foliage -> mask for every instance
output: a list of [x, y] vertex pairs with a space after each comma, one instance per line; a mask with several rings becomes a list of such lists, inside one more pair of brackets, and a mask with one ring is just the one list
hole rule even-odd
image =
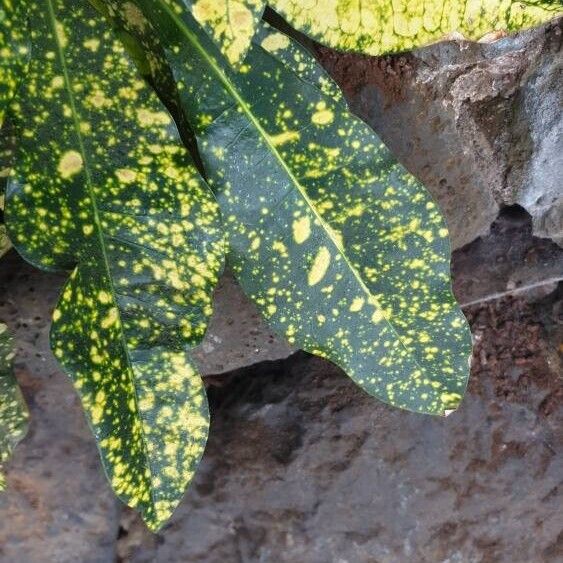
[[[0, 322], [0, 466], [9, 458], [15, 445], [24, 437], [27, 431], [28, 413], [22, 396], [12, 371], [12, 364], [14, 356], [13, 341], [8, 332], [8, 327]], [[0, 490], [4, 489], [5, 485], [4, 478], [0, 471]]]
[[[422, 186], [398, 165], [378, 138], [363, 123], [349, 114], [335, 87], [306, 52], [287, 37], [263, 23], [245, 60], [244, 72], [235, 72], [208, 55], [214, 50], [202, 33], [197, 34], [186, 11], [180, 19], [159, 0], [138, 0], [169, 44], [167, 55], [179, 85], [182, 104], [195, 128], [204, 165], [221, 206], [230, 243], [230, 262], [242, 286], [276, 330], [301, 347], [336, 362], [369, 393], [388, 403], [418, 412], [441, 414], [457, 406], [466, 384], [470, 340], [463, 317], [450, 291], [448, 232], [436, 206]], [[274, 112], [271, 108], [271, 99], [280, 100]]]
[[[295, 344], [340, 365], [367, 392], [392, 405], [421, 413], [446, 414], [459, 405], [466, 383], [471, 344], [467, 324], [450, 291], [448, 232], [438, 209], [422, 185], [406, 172], [371, 130], [348, 112], [339, 90], [301, 45], [262, 21], [263, 0], [91, 0], [99, 14], [84, 0], [31, 0], [20, 4], [32, 28], [30, 64], [24, 23], [12, 0], [1, 0], [3, 28], [0, 37], [0, 113], [15, 92], [26, 68], [28, 72], [9, 111], [17, 141], [13, 171], [8, 179], [5, 216], [10, 238], [22, 257], [44, 270], [67, 270], [71, 273], [53, 315], [51, 342], [54, 354], [75, 384], [98, 444], [105, 469], [117, 495], [140, 512], [154, 531], [167, 521], [190, 481], [204, 449], [209, 423], [205, 391], [189, 352], [202, 338], [212, 311], [211, 296], [223, 265], [225, 231], [229, 241], [228, 258], [241, 284], [271, 325]], [[477, 16], [457, 2], [431, 3], [413, 11], [410, 3], [368, 2], [359, 13], [351, 1], [333, 0], [325, 5], [275, 0], [269, 3], [298, 28], [333, 46], [375, 53], [406, 48], [434, 40], [455, 29], [475, 38], [493, 30], [532, 24], [554, 13], [541, 1], [517, 18], [514, 2], [486, 0]]]
[[360, 2], [344, 0], [305, 1], [301, 0], [185, 0], [195, 18], [218, 45], [230, 63], [238, 63], [244, 58], [254, 35], [260, 26], [260, 17], [267, 4], [282, 16], [290, 25], [325, 45], [339, 49], [377, 55], [415, 48], [456, 35], [472, 40], [478, 40], [492, 33], [500, 34], [536, 25], [550, 19], [562, 11], [561, 0], [481, 0], [470, 2], [459, 0], [367, 0]]
[[172, 121], [145, 83], [137, 77], [120, 44], [87, 4], [72, 7], [67, 3], [49, 0], [34, 3], [31, 11], [33, 59], [15, 107], [14, 124], [19, 137], [15, 169], [6, 193], [6, 220], [14, 246], [28, 261], [44, 269], [72, 269], [53, 316], [51, 339], [53, 352], [75, 383], [98, 443], [108, 476], [117, 494], [132, 506], [137, 506], [152, 528], [168, 518], [181, 496], [204, 449], [208, 428], [208, 415], [204, 388], [188, 353], [201, 340], [211, 309], [211, 294], [221, 268], [222, 240], [217, 204], [181, 145]]

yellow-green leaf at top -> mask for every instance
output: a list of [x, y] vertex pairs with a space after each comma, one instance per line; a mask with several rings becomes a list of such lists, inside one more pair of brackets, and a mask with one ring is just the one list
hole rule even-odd
[[27, 42], [28, 32], [24, 15], [25, 7], [23, 0], [0, 0], [0, 127], [2, 123], [7, 104], [11, 101], [25, 69], [28, 53]]
[[316, 0], [312, 1], [294, 0], [269, 0], [269, 5], [286, 19], [292, 26], [323, 44], [341, 50], [361, 52], [372, 55], [403, 51], [432, 43], [447, 38], [449, 34], [458, 33], [471, 40], [478, 40], [493, 32], [509, 32], [546, 22], [562, 12], [561, 0]]
[[[423, 187], [401, 167], [369, 128], [348, 112], [338, 91], [313, 58], [293, 40], [261, 22], [241, 71], [235, 71], [216, 56], [214, 47], [186, 10], [181, 10], [179, 0], [136, 0], [167, 48], [166, 55], [176, 79], [182, 106], [193, 128], [209, 180], [221, 206], [230, 244], [229, 261], [246, 294], [252, 299], [272, 327], [293, 344], [338, 364], [367, 392], [392, 405], [417, 412], [443, 415], [459, 405], [467, 380], [471, 342], [467, 324], [451, 292], [448, 232], [437, 207]], [[130, 23], [131, 32], [146, 33], [149, 24]]]
[[[6, 325], [0, 323], [0, 465], [8, 460], [15, 446], [27, 434], [28, 412], [21, 393], [12, 371], [12, 364], [14, 355], [13, 344]], [[0, 491], [5, 488], [4, 477], [0, 471]]]
[[222, 264], [223, 240], [217, 203], [181, 143], [172, 119], [148, 85], [137, 74], [124, 49], [103, 18], [84, 0], [35, 0], [29, 3], [33, 55], [28, 74], [12, 105], [17, 144], [14, 167], [6, 192], [6, 222], [13, 245], [24, 258], [43, 269], [69, 269], [71, 273], [52, 317], [51, 344], [54, 354], [75, 384], [99, 448], [106, 473], [117, 495], [140, 512], [150, 528], [156, 531], [169, 518], [193, 476], [206, 444], [209, 420], [205, 390], [189, 351], [200, 342], [212, 311], [211, 298]]
[[195, 19], [200, 24], [219, 47], [223, 54], [231, 64], [236, 64], [243, 60], [249, 48], [266, 4], [266, 0], [185, 0]]

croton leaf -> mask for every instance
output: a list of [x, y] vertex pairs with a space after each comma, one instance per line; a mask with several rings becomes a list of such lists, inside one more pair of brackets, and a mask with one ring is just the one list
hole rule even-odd
[[563, 11], [563, 3], [559, 0], [477, 0], [469, 2], [465, 0], [365, 0], [361, 1], [335, 0], [308, 2], [301, 0], [269, 0], [269, 4], [295, 28], [324, 44], [341, 50], [362, 52], [372, 55], [408, 50], [441, 40], [454, 33], [460, 34], [467, 39], [478, 40], [493, 32], [509, 32], [548, 21]]
[[[241, 71], [233, 71], [220, 57], [189, 15], [176, 0], [136, 0], [168, 47], [167, 55], [177, 80], [182, 102], [197, 137], [207, 173], [221, 205], [230, 240], [230, 261], [242, 286], [274, 328], [287, 336], [291, 343], [336, 362], [366, 391], [393, 405], [419, 412], [442, 414], [458, 406], [467, 381], [471, 342], [467, 324], [451, 293], [449, 262], [450, 252], [447, 230], [438, 208], [424, 188], [400, 166], [372, 131], [349, 113], [335, 86], [302, 46], [262, 23]], [[131, 22], [131, 31], [146, 32], [147, 22]]]
[[[0, 322], [0, 465], [8, 460], [15, 446], [26, 435], [28, 424], [28, 412], [20, 390], [13, 374], [12, 367], [14, 354], [13, 347], [13, 341], [9, 334], [7, 326]], [[0, 471], [0, 491], [5, 488], [4, 477]]]
[[13, 158], [13, 150], [14, 142], [11, 123], [5, 121], [0, 129], [0, 259], [11, 247], [11, 243], [7, 235], [6, 227], [4, 223], [4, 207], [5, 193], [8, 177], [12, 166]]
[[144, 82], [139, 79], [122, 46], [89, 3], [70, 0], [36, 0], [30, 3], [33, 57], [28, 76], [16, 99], [14, 121], [19, 140], [14, 175], [10, 177], [6, 197], [6, 219], [13, 244], [26, 259], [44, 269], [73, 269], [53, 315], [51, 344], [55, 355], [76, 385], [98, 444], [106, 472], [118, 496], [138, 509], [151, 529], [159, 529], [177, 505], [204, 450], [208, 429], [208, 409], [203, 385], [190, 358], [189, 350], [201, 340], [211, 311], [211, 295], [222, 265], [223, 245], [218, 206], [181, 144], [170, 116]]
[[[0, 258], [6, 254], [11, 248], [11, 243], [9, 239], [7, 234], [6, 227], [2, 219], [0, 219]], [[0, 214], [3, 214], [4, 206], [4, 195], [2, 192], [2, 188], [6, 179], [0, 177]]]
[[24, 13], [26, 4], [21, 0], [0, 0], [0, 127], [2, 123], [6, 107], [13, 97], [26, 67], [28, 56], [28, 47], [27, 42], [28, 32]]
[[184, 0], [196, 20], [216, 43], [223, 54], [231, 64], [236, 64], [243, 60], [249, 48], [266, 4], [265, 0]]

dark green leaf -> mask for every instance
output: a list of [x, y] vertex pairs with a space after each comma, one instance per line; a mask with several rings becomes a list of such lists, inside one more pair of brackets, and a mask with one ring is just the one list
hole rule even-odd
[[[230, 261], [244, 289], [276, 330], [286, 335], [290, 342], [338, 363], [364, 389], [388, 403], [414, 411], [442, 414], [458, 406], [466, 385], [471, 344], [467, 324], [451, 293], [447, 230], [438, 209], [426, 190], [399, 165], [371, 130], [348, 112], [335, 87], [312, 58], [287, 37], [263, 24], [239, 73], [230, 69], [177, 0], [140, 0], [136, 2], [153, 22], [168, 49], [167, 55], [178, 82], [183, 106], [195, 130], [204, 164], [220, 203], [230, 238]], [[146, 21], [131, 21], [130, 31], [146, 34]]]
[[14, 246], [26, 259], [44, 269], [73, 269], [54, 313], [51, 340], [53, 352], [75, 383], [97, 440], [106, 471], [117, 494], [129, 505], [137, 507], [151, 529], [158, 529], [172, 513], [193, 475], [205, 445], [208, 429], [208, 412], [204, 387], [188, 352], [202, 339], [211, 310], [211, 295], [222, 265], [223, 241], [216, 202], [181, 145], [172, 120], [129, 62], [122, 46], [99, 15], [85, 2], [70, 0], [36, 0], [30, 4], [33, 55], [28, 78], [17, 99], [14, 119], [19, 141], [14, 176], [10, 179], [6, 199], [6, 220]]

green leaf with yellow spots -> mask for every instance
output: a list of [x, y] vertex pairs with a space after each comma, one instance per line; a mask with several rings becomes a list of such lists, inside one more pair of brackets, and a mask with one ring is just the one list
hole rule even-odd
[[138, 508], [150, 528], [156, 531], [169, 517], [182, 496], [204, 451], [209, 423], [205, 389], [190, 357], [190, 351], [202, 338], [211, 310], [211, 294], [222, 266], [223, 246], [218, 206], [183, 147], [169, 115], [139, 76], [108, 26], [87, 2], [68, 0], [36, 0], [30, 4], [33, 55], [26, 80], [14, 103], [14, 120], [18, 141], [14, 171], [6, 192], [6, 220], [14, 246], [28, 261], [44, 269], [72, 269], [53, 315], [51, 338], [52, 351], [75, 383], [98, 444], [106, 473], [116, 493], [129, 505]]
[[460, 34], [466, 39], [479, 40], [490, 34], [500, 34], [538, 25], [551, 19], [563, 12], [563, 3], [559, 0], [333, 0], [306, 2], [301, 0], [269, 0], [269, 5], [287, 20], [289, 24], [323, 44], [340, 50], [361, 52], [372, 55], [403, 51], [422, 46]]
[[8, 104], [12, 99], [25, 71], [28, 57], [28, 47], [27, 42], [28, 32], [25, 17], [25, 3], [21, 0], [0, 0], [0, 127], [2, 124], [5, 111]]
[[8, 178], [12, 164], [13, 150], [12, 142], [13, 138], [11, 131], [11, 127], [9, 123], [5, 123], [0, 129], [0, 258], [9, 251], [12, 245], [7, 235], [6, 227], [4, 223], [4, 207], [5, 191]]
[[[262, 23], [240, 71], [230, 69], [178, 0], [136, 0], [167, 47], [167, 57], [176, 77], [183, 106], [195, 131], [205, 168], [219, 201], [230, 240], [230, 262], [242, 286], [275, 330], [286, 335], [290, 342], [338, 364], [369, 393], [392, 405], [419, 412], [442, 414], [458, 406], [466, 385], [471, 342], [467, 324], [451, 293], [447, 228], [437, 207], [422, 185], [403, 169], [371, 130], [349, 113], [338, 90], [309, 54], [286, 36]], [[147, 24], [129, 26], [132, 32], [147, 33]]]
[[243, 60], [249, 48], [266, 4], [265, 0], [184, 0], [195, 19], [204, 29], [219, 47], [222, 53], [230, 63], [236, 65]]
[[[13, 341], [9, 334], [7, 326], [0, 322], [0, 465], [6, 462], [12, 454], [14, 447], [26, 436], [28, 425], [28, 411], [18, 385], [13, 374], [12, 364], [14, 356]], [[5, 489], [5, 480], [0, 471], [0, 491]]]
[[[2, 220], [0, 220], [0, 258], [6, 254], [11, 248], [11, 243], [9, 239], [7, 234], [6, 227]], [[0, 193], [0, 213], [3, 213], [4, 203], [4, 195]], [[0, 187], [4, 179], [0, 178]]]

